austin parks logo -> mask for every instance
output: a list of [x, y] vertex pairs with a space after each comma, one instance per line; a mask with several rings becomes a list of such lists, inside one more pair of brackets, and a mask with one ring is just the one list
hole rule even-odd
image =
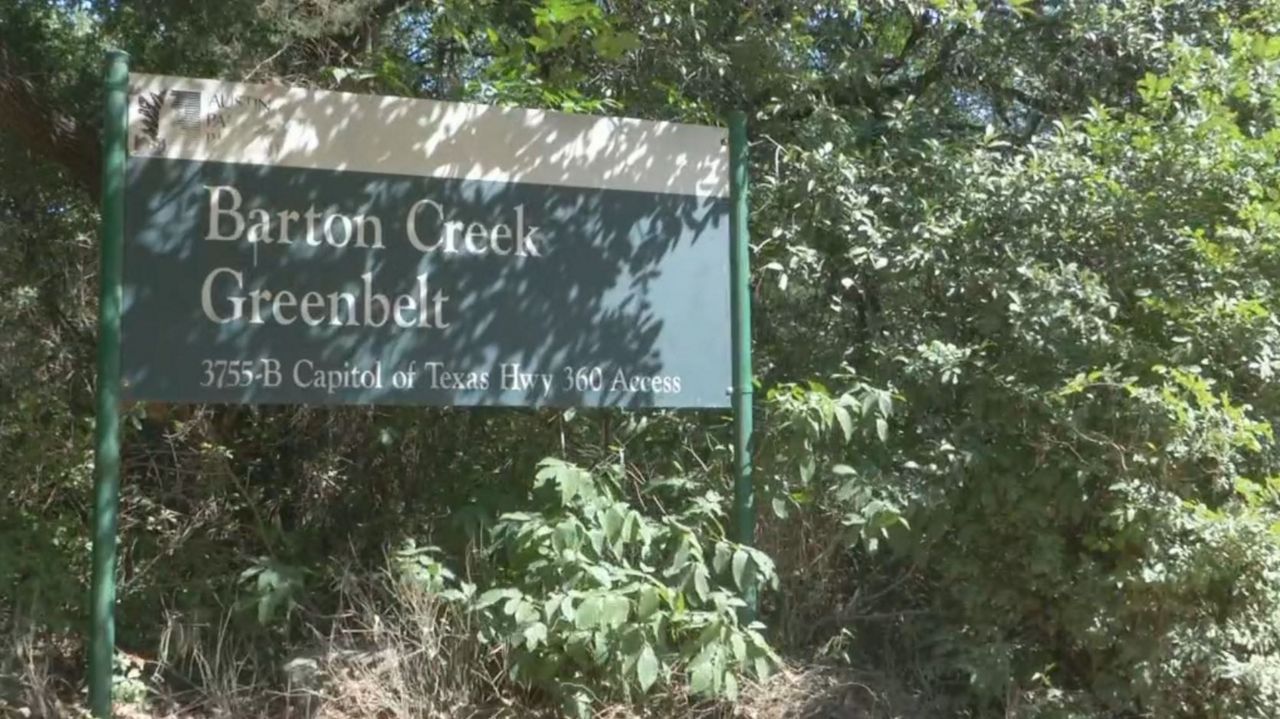
[[[257, 113], [266, 113], [272, 109], [267, 101], [261, 98], [243, 94], [211, 93], [207, 112], [204, 93], [199, 91], [162, 89], [158, 92], [138, 92], [137, 99], [139, 112], [142, 118], [142, 130], [134, 139], [134, 151], [146, 149], [163, 153], [167, 146], [164, 130], [176, 129], [185, 134], [203, 133], [206, 141], [218, 141], [227, 126], [228, 114], [246, 110]], [[162, 120], [167, 107], [169, 122], [162, 127]]]

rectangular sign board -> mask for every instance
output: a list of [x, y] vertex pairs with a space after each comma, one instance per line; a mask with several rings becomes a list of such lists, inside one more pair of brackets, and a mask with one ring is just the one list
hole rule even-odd
[[552, 406], [729, 407], [731, 381], [728, 160], [725, 131], [720, 128], [150, 75], [131, 74], [126, 187], [122, 380], [126, 399], [179, 402]]

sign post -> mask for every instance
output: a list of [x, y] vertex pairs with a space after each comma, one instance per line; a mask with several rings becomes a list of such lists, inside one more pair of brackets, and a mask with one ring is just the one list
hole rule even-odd
[[[753, 545], [756, 514], [753, 480], [753, 380], [751, 352], [751, 311], [748, 214], [748, 140], [745, 114], [739, 110], [729, 114], [730, 176], [731, 209], [730, 214], [731, 254], [730, 258], [732, 321], [732, 353], [734, 436], [734, 524], [737, 542], [746, 545]], [[748, 619], [754, 619], [757, 606], [756, 586], [752, 581], [745, 589]]]
[[107, 53], [104, 70], [105, 108], [103, 127], [101, 200], [99, 334], [98, 338], [91, 604], [88, 681], [90, 707], [95, 717], [110, 718], [114, 647], [114, 621], [117, 519], [121, 462], [119, 424], [122, 250], [124, 227], [124, 193], [128, 99], [128, 56], [120, 50]]

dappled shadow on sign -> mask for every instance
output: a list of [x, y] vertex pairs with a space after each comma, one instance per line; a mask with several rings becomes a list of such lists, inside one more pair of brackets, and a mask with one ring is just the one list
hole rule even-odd
[[[136, 147], [128, 167], [124, 371], [127, 395], [142, 399], [322, 404], [373, 403], [493, 405], [726, 407], [729, 387], [728, 204], [724, 195], [686, 192], [700, 184], [664, 141], [643, 132], [666, 133], [668, 124], [564, 122], [552, 113], [524, 113], [517, 123], [449, 122], [448, 113], [409, 119], [414, 105], [327, 92], [316, 123], [301, 111], [271, 120], [272, 127], [308, 142], [285, 142], [273, 151], [289, 155], [290, 167], [171, 157]], [[424, 144], [444, 159], [420, 175], [408, 174], [402, 153], [422, 152]], [[358, 162], [343, 162], [341, 150], [348, 143], [359, 147]], [[406, 120], [421, 131], [420, 139], [404, 135]], [[368, 128], [391, 128], [370, 138]], [[279, 305], [282, 290], [294, 301]]]

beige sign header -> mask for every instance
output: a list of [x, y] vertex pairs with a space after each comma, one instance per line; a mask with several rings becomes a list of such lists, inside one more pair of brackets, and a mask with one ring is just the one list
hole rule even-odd
[[129, 151], [131, 155], [241, 164], [335, 170], [715, 197], [728, 197], [728, 159], [726, 133], [723, 128], [406, 98], [364, 95], [285, 86], [247, 84], [143, 74], [130, 75]]

